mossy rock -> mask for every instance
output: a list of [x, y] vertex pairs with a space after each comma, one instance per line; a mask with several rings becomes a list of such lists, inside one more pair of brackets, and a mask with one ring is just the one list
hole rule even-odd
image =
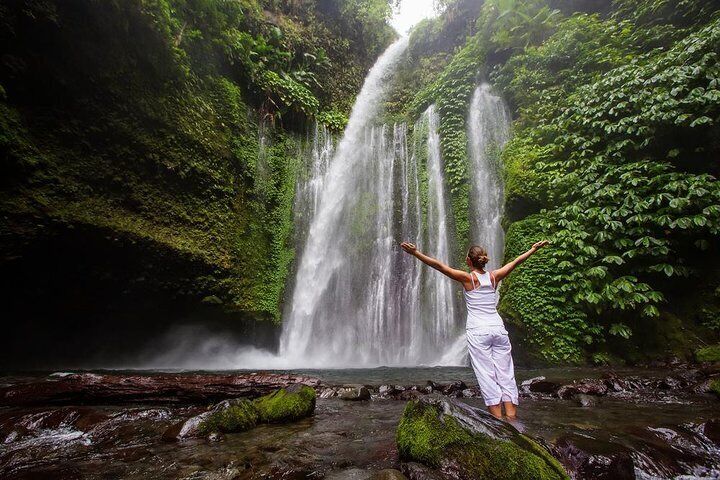
[[715, 379], [710, 382], [709, 390], [713, 393], [719, 397], [720, 397], [720, 379]]
[[401, 458], [405, 461], [421, 462], [429, 467], [447, 469], [457, 472], [461, 478], [503, 480], [526, 479], [548, 480], [553, 479], [569, 479], [561, 464], [547, 452], [545, 448], [530, 438], [519, 433], [512, 427], [482, 411], [456, 401], [431, 396], [408, 402], [397, 430], [397, 444]]
[[696, 350], [695, 355], [697, 362], [720, 362], [720, 345], [713, 345]]
[[256, 426], [258, 422], [258, 413], [254, 405], [251, 401], [242, 399], [236, 399], [232, 400], [226, 400], [216, 405], [206, 418], [202, 421], [198, 427], [198, 431], [202, 434], [208, 434], [214, 432], [232, 433], [246, 431]]
[[278, 423], [291, 421], [310, 416], [314, 413], [316, 398], [316, 393], [313, 388], [303, 385], [289, 387], [288, 389], [281, 389], [268, 395], [259, 398], [254, 401], [254, 406], [258, 414], [258, 420], [262, 423]]

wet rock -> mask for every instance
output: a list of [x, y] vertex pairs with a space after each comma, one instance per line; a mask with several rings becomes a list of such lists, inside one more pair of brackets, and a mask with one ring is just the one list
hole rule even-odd
[[316, 403], [316, 393], [314, 389], [305, 385], [294, 385], [285, 389], [281, 389], [271, 394], [259, 398], [254, 401], [253, 405], [257, 413], [257, 420], [262, 423], [277, 423], [293, 421], [313, 415]]
[[421, 391], [426, 394], [430, 394], [434, 392], [435, 391], [442, 391], [442, 387], [441, 387], [437, 384], [431, 381], [427, 381], [425, 387], [423, 387]]
[[330, 398], [337, 396], [337, 391], [333, 388], [328, 387], [323, 389], [319, 395], [319, 398], [325, 399]]
[[572, 384], [562, 386], [558, 389], [557, 394], [558, 397], [564, 399], [568, 399], [578, 394], [602, 396], [606, 394], [608, 390], [608, 388], [602, 380], [596, 379], [582, 379], [584, 380], [577, 381]]
[[508, 424], [501, 421], [479, 408], [475, 408], [459, 401], [436, 395], [429, 395], [408, 403], [398, 426], [397, 437], [398, 450], [402, 461], [417, 462], [460, 478], [493, 478], [495, 472], [513, 470], [507, 478], [548, 480], [569, 478], [560, 464], [546, 449]]
[[434, 470], [420, 463], [414, 462], [406, 462], [401, 464], [401, 470], [409, 480], [448, 480], [450, 477], [436, 470]]
[[378, 389], [378, 394], [383, 397], [388, 397], [393, 395], [399, 391], [393, 386], [391, 385], [381, 385]]
[[408, 389], [403, 391], [397, 396], [401, 400], [410, 400], [419, 398], [423, 396], [423, 394], [419, 391], [415, 389]]
[[526, 380], [521, 383], [521, 391], [528, 393], [553, 394], [561, 387], [556, 383], [545, 380], [547, 379], [543, 376], [535, 377], [531, 379]]
[[587, 442], [594, 442], [586, 438], [569, 438], [565, 437], [557, 441], [553, 449], [555, 454], [561, 461], [573, 478], [582, 479], [605, 480], [630, 480], [635, 479], [634, 465], [630, 454], [621, 447], [596, 441], [591, 447], [599, 448], [603, 453], [590, 453], [585, 448]]
[[356, 401], [365, 400], [369, 400], [371, 397], [369, 389], [363, 385], [350, 385], [341, 387], [338, 391], [338, 397], [343, 400]]
[[713, 392], [716, 396], [720, 397], [720, 379], [715, 378], [717, 379], [712, 379], [709, 385], [709, 389], [712, 394]]
[[464, 382], [460, 381], [456, 381], [447, 385], [442, 388], [442, 392], [444, 395], [458, 397], [462, 396], [462, 392], [468, 388]]
[[703, 426], [703, 435], [713, 442], [715, 445], [720, 446], [720, 419], [713, 419], [706, 422]]
[[[183, 423], [175, 436], [178, 439], [182, 439], [200, 437], [204, 433], [200, 426], [211, 416], [212, 412], [204, 412], [196, 416], [192, 417]], [[165, 433], [163, 437], [172, 435], [175, 429], [174, 427], [170, 427]]]
[[407, 478], [401, 471], [393, 469], [385, 469], [374, 473], [370, 476], [370, 480], [408, 480]]
[[462, 397], [468, 398], [472, 398], [480, 396], [480, 392], [477, 389], [469, 388], [462, 391]]
[[219, 442], [223, 440], [224, 439], [224, 435], [218, 432], [214, 432], [210, 434], [209, 434], [207, 438], [209, 442]]
[[0, 406], [78, 404], [169, 403], [186, 403], [214, 401], [230, 397], [244, 397], [255, 398], [295, 384], [302, 384], [312, 387], [319, 386], [320, 381], [316, 378], [299, 375], [262, 373], [256, 373], [235, 375], [223, 374], [163, 374], [141, 375], [103, 375], [85, 373], [52, 377], [42, 381], [18, 384], [0, 387]]
[[572, 397], [574, 401], [578, 403], [581, 407], [595, 407], [598, 403], [598, 398], [590, 395], [584, 394], [577, 394]]

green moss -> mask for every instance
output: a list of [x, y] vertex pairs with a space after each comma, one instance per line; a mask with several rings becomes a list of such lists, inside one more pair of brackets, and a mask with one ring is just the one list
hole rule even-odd
[[501, 480], [506, 479], [568, 479], [560, 464], [532, 440], [524, 436], [518, 435], [518, 442], [494, 439], [480, 434], [473, 434], [464, 429], [453, 417], [443, 415], [437, 407], [417, 401], [410, 401], [406, 407], [397, 430], [397, 444], [401, 458], [407, 461], [418, 461], [437, 469], [446, 460], [455, 463], [468, 478]]
[[706, 347], [697, 350], [695, 353], [696, 360], [700, 362], [720, 362], [720, 345], [714, 345]]
[[258, 422], [258, 413], [253, 403], [247, 400], [235, 400], [228, 401], [229, 405], [219, 408], [200, 424], [199, 429], [200, 433], [205, 434], [216, 432], [230, 433], [246, 431], [256, 426]]
[[716, 394], [716, 395], [720, 396], [720, 380], [715, 379], [717, 380], [713, 380], [710, 384], [710, 391]]
[[295, 390], [281, 389], [269, 395], [259, 398], [254, 401], [254, 406], [258, 414], [258, 420], [263, 423], [275, 423], [291, 421], [310, 416], [314, 411], [315, 407], [316, 393], [313, 388], [306, 386], [302, 386]]

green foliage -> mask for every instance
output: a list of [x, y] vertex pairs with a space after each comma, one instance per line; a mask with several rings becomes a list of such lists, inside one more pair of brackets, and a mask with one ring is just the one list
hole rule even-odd
[[259, 421], [263, 423], [275, 423], [292, 421], [312, 415], [315, 408], [316, 393], [313, 388], [306, 386], [301, 386], [295, 391], [289, 391], [285, 389], [281, 389], [273, 393], [255, 400], [254, 405], [257, 411]]
[[695, 357], [698, 362], [720, 362], [720, 345], [713, 345], [698, 349], [695, 353]]
[[[499, 308], [502, 315], [511, 322], [516, 322], [523, 326], [526, 331], [525, 341], [531, 349], [539, 354], [541, 358], [556, 363], [569, 362], [580, 363], [583, 359], [583, 345], [592, 342], [599, 328], [592, 324], [585, 313], [575, 307], [564, 290], [567, 285], [562, 279], [573, 272], [573, 264], [566, 263], [549, 268], [552, 247], [547, 247], [538, 252], [515, 270], [502, 284]], [[509, 261], [526, 251], [538, 239], [547, 237], [546, 218], [542, 215], [533, 215], [512, 224], [506, 234], [505, 262]]]
[[[548, 335], [564, 335], [565, 353], [542, 346], [540, 352], [547, 359], [577, 360], [583, 344], [599, 344], [608, 336], [631, 339], [633, 318], [658, 316], [669, 285], [696, 274], [703, 268], [702, 252], [710, 250], [720, 230], [720, 188], [714, 176], [711, 160], [719, 147], [717, 141], [720, 95], [717, 52], [720, 45], [720, 24], [716, 21], [682, 39], [668, 51], [655, 50], [629, 61], [612, 35], [593, 35], [599, 42], [589, 41], [579, 31], [620, 32], [628, 39], [632, 32], [621, 23], [614, 27], [593, 17], [580, 16], [569, 20], [545, 44], [509, 61], [500, 76], [519, 105], [522, 126], [504, 154], [510, 212], [517, 217], [541, 209], [542, 214], [522, 220], [536, 224], [536, 234], [550, 239], [552, 246], [545, 255], [544, 295], [565, 303], [564, 310], [554, 310], [538, 330], [537, 305], [522, 304], [522, 298], [540, 295], [526, 271], [508, 282], [503, 303], [506, 312], [528, 327], [531, 341], [542, 345]], [[558, 71], [556, 79], [548, 61], [561, 52], [571, 52], [572, 64]], [[528, 97], [522, 90], [549, 87], [558, 92]], [[604, 58], [603, 62], [574, 60], [589, 57]], [[508, 231], [510, 249], [517, 223]], [[627, 64], [607, 71], [613, 63]], [[637, 48], [629, 45], [628, 56]], [[573, 41], [588, 47], [580, 49]], [[529, 261], [528, 270], [535, 270]]]
[[417, 401], [410, 401], [406, 406], [397, 429], [397, 443], [400, 456], [404, 461], [418, 461], [436, 469], [442, 465], [443, 459], [452, 459], [469, 478], [484, 479], [513, 479], [522, 478], [545, 479], [561, 479], [568, 478], [560, 464], [531, 439], [518, 434], [518, 444], [512, 441], [495, 439], [479, 434], [473, 434], [461, 426], [456, 419], [449, 415], [444, 415], [438, 407]]
[[[481, 46], [480, 35], [469, 38], [465, 46], [457, 53], [435, 81], [418, 94], [410, 109], [417, 115], [432, 103], [436, 103], [440, 117], [439, 131], [441, 142], [441, 153], [448, 185], [455, 228], [455, 237], [460, 245], [470, 244], [469, 203], [468, 147], [467, 142], [466, 119], [469, 103], [475, 87], [475, 79], [484, 58], [484, 52]], [[457, 257], [462, 256], [458, 250]]]

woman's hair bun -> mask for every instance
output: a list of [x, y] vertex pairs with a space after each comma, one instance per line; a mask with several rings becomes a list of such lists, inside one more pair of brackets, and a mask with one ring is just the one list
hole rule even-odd
[[487, 255], [487, 251], [483, 248], [479, 246], [472, 246], [469, 250], [467, 255], [471, 262], [474, 267], [478, 269], [483, 269], [489, 261], [489, 259]]

